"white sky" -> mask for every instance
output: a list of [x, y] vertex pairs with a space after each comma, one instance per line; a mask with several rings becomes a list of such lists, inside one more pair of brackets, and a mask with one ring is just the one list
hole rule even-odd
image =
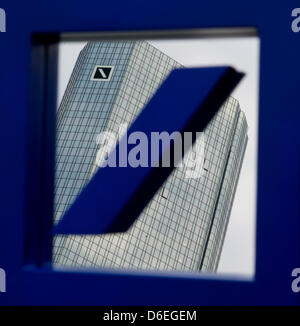
[[[248, 125], [248, 143], [230, 218], [227, 232], [219, 266], [218, 273], [235, 274], [254, 276], [255, 268], [256, 191], [256, 182], [258, 111], [258, 82], [259, 60], [259, 39], [255, 37], [245, 38], [201, 39], [148, 41], [154, 46], [185, 66], [204, 66], [229, 65], [247, 74], [231, 95], [239, 101], [241, 108], [245, 113]], [[58, 85], [58, 104], [60, 102], [66, 87], [80, 50], [87, 43], [83, 42], [69, 42], [60, 44], [59, 50]]]

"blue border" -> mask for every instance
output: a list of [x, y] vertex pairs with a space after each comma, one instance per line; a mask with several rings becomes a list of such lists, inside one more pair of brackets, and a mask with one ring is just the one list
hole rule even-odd
[[[278, 4], [253, 0], [246, 3], [238, 1], [183, 1], [173, 0], [144, 2], [142, 7], [138, 1], [120, 1], [100, 2], [90, 1], [52, 1], [47, 3], [29, 0], [25, 2], [2, 1], [1, 6], [6, 10], [7, 33], [0, 33], [0, 61], [1, 65], [0, 84], [0, 97], [1, 119], [0, 138], [2, 154], [0, 162], [1, 185], [0, 190], [1, 215], [0, 224], [0, 264], [7, 272], [7, 293], [0, 293], [0, 304], [195, 304], [287, 304], [300, 305], [299, 295], [291, 291], [291, 271], [300, 265], [300, 220], [299, 216], [300, 180], [300, 139], [298, 132], [300, 121], [299, 87], [300, 66], [299, 62], [300, 44], [300, 35], [291, 31], [291, 10], [299, 5], [296, 0]], [[25, 238], [36, 239], [37, 231], [33, 228], [25, 228], [25, 222], [29, 211], [39, 218], [49, 210], [42, 211], [52, 202], [51, 193], [43, 192], [39, 195], [42, 201], [38, 207], [31, 207], [38, 190], [52, 176], [44, 171], [51, 171], [53, 142], [45, 145], [43, 136], [52, 133], [50, 126], [54, 119], [50, 110], [34, 113], [30, 101], [30, 80], [36, 78], [41, 84], [44, 76], [38, 63], [48, 57], [55, 57], [55, 46], [45, 53], [40, 49], [31, 75], [32, 33], [84, 32], [99, 31], [188, 29], [215, 27], [242, 27], [252, 26], [258, 29], [261, 41], [260, 58], [259, 129], [257, 216], [257, 238], [256, 273], [254, 281], [238, 280], [222, 280], [217, 277], [189, 275], [163, 275], [103, 273], [53, 272], [42, 259], [47, 256], [47, 249], [38, 248], [32, 257], [24, 257]], [[54, 91], [50, 89], [46, 94], [41, 93], [43, 87], [34, 81], [37, 96], [33, 100], [39, 102], [45, 108], [52, 105], [47, 99], [51, 99]], [[47, 230], [49, 225], [41, 225], [42, 230]], [[27, 241], [26, 246], [36, 246]], [[99, 19], [99, 12], [105, 12]]]

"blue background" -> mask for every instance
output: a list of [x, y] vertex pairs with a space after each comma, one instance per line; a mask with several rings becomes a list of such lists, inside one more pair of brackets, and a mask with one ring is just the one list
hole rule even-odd
[[[195, 304], [300, 304], [299, 294], [291, 292], [292, 269], [300, 266], [300, 139], [299, 135], [300, 117], [300, 33], [293, 33], [291, 29], [291, 11], [300, 4], [296, 1], [286, 1], [282, 4], [258, 1], [181, 1], [173, 0], [141, 2], [137, 1], [53, 1], [46, 2], [29, 0], [25, 2], [2, 1], [0, 6], [6, 10], [7, 20], [7, 33], [0, 33], [0, 146], [1, 150], [0, 171], [0, 205], [0, 267], [7, 271], [7, 293], [0, 293], [0, 304], [157, 304]], [[47, 66], [47, 58], [55, 58], [55, 45], [46, 52], [42, 46], [36, 45], [33, 52], [34, 64], [31, 69], [32, 33], [44, 33], [137, 30], [176, 29], [255, 26], [261, 40], [260, 63], [258, 181], [257, 206], [257, 247], [255, 280], [224, 280], [216, 276], [172, 274], [122, 274], [114, 272], [52, 272], [50, 265], [49, 235], [53, 184], [54, 130], [54, 104], [50, 101], [54, 94], [55, 82], [46, 92], [44, 86], [55, 79], [55, 59]], [[35, 88], [30, 98], [30, 81]]]

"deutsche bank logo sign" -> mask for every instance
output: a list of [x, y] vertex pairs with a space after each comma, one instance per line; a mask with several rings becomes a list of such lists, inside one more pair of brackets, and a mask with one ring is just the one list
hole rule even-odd
[[92, 74], [91, 80], [96, 81], [109, 81], [111, 78], [113, 71], [114, 67], [112, 66], [96, 66]]

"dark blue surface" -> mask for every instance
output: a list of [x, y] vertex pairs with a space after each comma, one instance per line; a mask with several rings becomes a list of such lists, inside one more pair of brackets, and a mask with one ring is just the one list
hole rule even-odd
[[[299, 1], [286, 1], [279, 4], [254, 0], [250, 2], [232, 1], [183, 1], [173, 0], [144, 2], [142, 7], [139, 1], [52, 1], [48, 3], [37, 1], [16, 2], [3, 0], [0, 5], [7, 11], [7, 33], [0, 33], [0, 102], [1, 118], [0, 138], [2, 154], [0, 164], [1, 181], [0, 196], [1, 207], [0, 230], [0, 266], [7, 271], [7, 293], [0, 293], [0, 304], [196, 304], [300, 304], [299, 294], [291, 292], [291, 270], [300, 266], [300, 144], [299, 130], [300, 120], [299, 84], [300, 68], [299, 58], [300, 48], [300, 35], [291, 31], [291, 10], [299, 5]], [[47, 150], [53, 148], [53, 134], [49, 128], [52, 122], [51, 114], [33, 110], [29, 100], [31, 33], [78, 31], [172, 29], [219, 27], [238, 27], [242, 26], [256, 26], [261, 40], [260, 61], [259, 127], [256, 264], [255, 282], [208, 279], [202, 276], [153, 276], [110, 273], [111, 274], [53, 272], [45, 267], [37, 269], [36, 265], [49, 261], [49, 217], [43, 225], [44, 212], [51, 212], [51, 206], [43, 207], [42, 203], [47, 203], [47, 191], [38, 191], [46, 188], [44, 176], [39, 170], [33, 169], [33, 165], [39, 166], [51, 176], [51, 159], [47, 165]], [[41, 90], [35, 81], [34, 91], [37, 102], [44, 108], [48, 102], [46, 93], [39, 99]], [[42, 250], [25, 257], [25, 248], [46, 247]], [[48, 149], [38, 144], [43, 143], [39, 137], [43, 134], [49, 135]], [[43, 73], [37, 64], [33, 71], [39, 81]], [[44, 200], [32, 200], [38, 193]], [[37, 50], [39, 59], [46, 57]], [[24, 268], [24, 262], [32, 265]]]
[[[242, 77], [242, 75], [229, 68], [223, 67], [216, 68], [181, 68], [172, 71], [165, 81], [128, 130], [128, 135], [137, 132], [142, 132], [147, 136], [148, 144], [145, 150], [149, 153], [148, 162], [148, 167], [119, 167], [118, 162], [116, 167], [104, 167], [100, 169], [77, 198], [55, 228], [56, 234], [97, 234], [109, 232], [124, 232], [130, 227], [156, 192], [173, 170], [174, 165], [170, 163], [170, 167], [160, 167], [151, 166], [151, 161], [155, 159], [151, 154], [151, 132], [166, 132], [170, 135], [174, 132], [184, 133], [188, 131], [194, 133], [203, 131], [206, 126]], [[122, 144], [127, 143], [127, 135], [117, 145], [109, 157], [115, 157], [117, 162], [119, 161], [119, 149]], [[173, 141], [168, 148], [164, 148], [154, 162], [160, 162], [163, 156], [163, 152], [169, 152], [169, 147], [175, 147]], [[126, 158], [134, 145], [128, 143], [126, 153]]]

